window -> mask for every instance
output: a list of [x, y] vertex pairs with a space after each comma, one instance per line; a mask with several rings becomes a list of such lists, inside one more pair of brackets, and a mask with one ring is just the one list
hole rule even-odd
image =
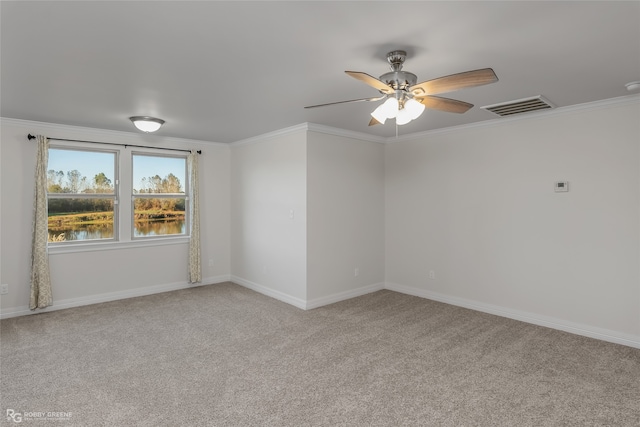
[[146, 240], [137, 243], [145, 245], [151, 240], [165, 237], [188, 237], [188, 206], [187, 155], [160, 154], [155, 151], [132, 152], [126, 147], [108, 150], [87, 148], [83, 145], [70, 143], [63, 145], [53, 145], [49, 147], [48, 180], [48, 224], [50, 245], [65, 246], [71, 243], [110, 242], [130, 243], [134, 240]]
[[133, 238], [173, 235], [186, 235], [187, 221], [186, 208], [187, 202], [185, 185], [187, 181], [186, 169], [186, 157], [133, 154], [133, 186], [132, 190], [133, 210]]
[[116, 178], [117, 166], [117, 153], [113, 151], [80, 150], [60, 148], [50, 148], [47, 174], [49, 242], [56, 242], [107, 239], [117, 239], [117, 182]]

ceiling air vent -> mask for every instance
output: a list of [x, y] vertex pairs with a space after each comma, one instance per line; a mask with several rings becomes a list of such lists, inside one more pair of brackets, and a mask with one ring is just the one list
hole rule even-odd
[[512, 115], [526, 113], [534, 111], [554, 108], [554, 105], [552, 104], [542, 96], [537, 96], [528, 98], [497, 104], [481, 107], [481, 108], [500, 116], [510, 116]]

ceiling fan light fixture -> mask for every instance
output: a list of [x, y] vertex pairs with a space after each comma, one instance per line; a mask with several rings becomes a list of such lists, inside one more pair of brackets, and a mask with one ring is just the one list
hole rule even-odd
[[392, 97], [392, 98], [387, 99], [382, 105], [384, 109], [384, 113], [386, 114], [386, 118], [390, 119], [396, 117], [399, 107], [399, 103], [397, 99]]
[[411, 118], [411, 120], [417, 119], [425, 110], [425, 105], [419, 102], [414, 99], [408, 99], [404, 105], [404, 110], [408, 110], [407, 111]]
[[396, 117], [398, 110], [399, 104], [397, 98], [388, 98], [385, 102], [377, 107], [371, 114], [379, 123], [383, 124], [388, 119]]
[[134, 116], [129, 118], [136, 128], [144, 132], [149, 133], [157, 131], [165, 122], [164, 120], [148, 116]]
[[384, 108], [384, 104], [382, 104], [376, 108], [371, 114], [372, 117], [381, 124], [384, 124], [386, 120], [387, 116]]
[[640, 81], [636, 81], [628, 83], [624, 86], [626, 87], [628, 91], [632, 91], [640, 89]]
[[390, 97], [382, 104], [377, 107], [370, 115], [377, 120], [380, 124], [384, 124], [387, 119], [395, 118], [398, 113], [399, 103], [396, 98]]
[[397, 115], [396, 118], [396, 124], [399, 125], [404, 125], [408, 123], [413, 120], [411, 113], [408, 109], [404, 108], [400, 110], [399, 110]]

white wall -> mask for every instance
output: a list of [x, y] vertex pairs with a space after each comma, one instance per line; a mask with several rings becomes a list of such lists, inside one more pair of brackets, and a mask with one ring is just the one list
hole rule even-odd
[[[390, 288], [577, 332], [588, 330], [591, 334], [640, 344], [640, 107], [636, 97], [634, 102], [615, 103], [501, 123], [428, 133], [415, 139], [386, 145], [386, 279]], [[554, 181], [570, 181], [569, 193], [554, 193]], [[428, 277], [432, 269], [436, 279]]]
[[[339, 295], [356, 295], [372, 288], [382, 289], [384, 285], [384, 145], [380, 143], [310, 131], [307, 136], [308, 169], [307, 174], [307, 237], [308, 299], [311, 307]], [[354, 276], [357, 267], [359, 276]]]
[[[201, 164], [203, 275], [210, 282], [231, 278], [236, 282], [305, 309], [383, 287], [430, 298], [611, 341], [640, 346], [640, 97], [595, 104], [404, 137], [384, 145], [342, 132], [315, 132], [308, 124], [228, 146], [203, 142], [155, 138], [145, 136], [3, 119], [0, 143], [1, 282], [10, 284], [11, 292], [0, 299], [3, 314], [25, 310], [28, 301], [34, 144], [26, 141], [26, 133], [101, 141], [111, 137], [128, 142], [203, 149]], [[70, 306], [186, 286], [186, 244], [51, 255], [55, 304]], [[563, 180], [570, 181], [569, 193], [554, 193], [553, 182]]]
[[232, 242], [231, 246], [232, 278], [238, 283], [303, 308], [307, 297], [306, 286], [306, 215], [306, 184], [306, 133], [304, 129], [294, 132], [287, 132], [277, 136], [266, 136], [250, 143], [234, 145], [231, 150], [231, 182]]
[[[199, 149], [204, 152], [200, 157], [201, 228], [203, 284], [228, 280], [230, 276], [229, 183], [230, 149], [226, 145], [196, 141], [182, 140], [142, 135], [7, 119], [2, 119], [0, 144], [1, 156], [1, 240], [0, 281], [10, 286], [9, 294], [1, 296], [2, 317], [28, 313], [30, 277], [30, 254], [34, 172], [36, 148], [34, 142], [26, 139], [28, 133], [46, 135], [52, 137], [190, 149]], [[187, 243], [169, 245], [67, 253], [51, 253], [50, 258], [54, 304], [53, 309], [109, 300], [180, 288], [187, 286]]]

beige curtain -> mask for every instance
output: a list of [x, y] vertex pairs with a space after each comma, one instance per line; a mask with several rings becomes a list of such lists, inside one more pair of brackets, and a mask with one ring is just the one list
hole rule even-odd
[[37, 145], [37, 158], [35, 174], [34, 206], [32, 230], [31, 280], [30, 309], [43, 308], [52, 305], [52, 296], [49, 265], [47, 244], [48, 240], [48, 213], [47, 190], [47, 174], [49, 142], [46, 137], [38, 135], [36, 139]]
[[199, 193], [198, 164], [199, 156], [196, 151], [191, 151], [188, 157], [189, 181], [189, 189], [190, 229], [189, 258], [188, 263], [189, 283], [196, 283], [202, 281], [201, 264], [200, 237]]

